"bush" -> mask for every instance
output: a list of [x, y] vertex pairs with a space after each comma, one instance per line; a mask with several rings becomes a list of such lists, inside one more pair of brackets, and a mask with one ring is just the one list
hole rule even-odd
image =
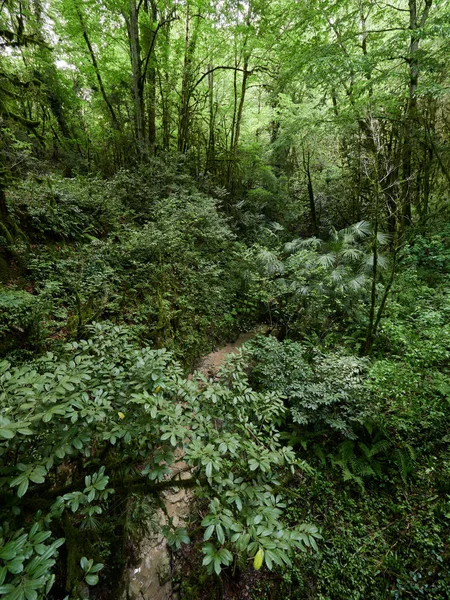
[[333, 430], [347, 437], [355, 437], [354, 425], [362, 423], [367, 412], [364, 401], [364, 380], [368, 367], [367, 360], [336, 353], [323, 354], [318, 351], [299, 343], [288, 340], [281, 342], [272, 337], [259, 337], [250, 344], [249, 354], [250, 368], [250, 380], [257, 389], [277, 391], [285, 398], [293, 422], [309, 431]]
[[42, 324], [44, 309], [46, 308], [45, 304], [40, 297], [21, 290], [9, 289], [0, 287], [0, 354], [3, 354], [19, 346], [29, 345], [37, 349], [44, 341], [47, 333]]
[[[16, 368], [5, 361], [0, 363], [0, 520], [3, 524], [0, 539], [0, 593], [14, 593], [17, 599], [42, 598], [51, 585], [57, 550], [65, 538], [66, 570], [60, 565], [65, 581], [56, 583], [76, 595], [83, 583], [96, 584], [98, 570], [84, 555], [91, 553], [97, 561], [105, 551], [94, 545], [97, 533], [105, 543], [108, 526], [117, 529], [112, 541], [117, 558], [120, 553], [119, 539], [124, 540], [123, 506], [133, 494], [159, 496], [166, 488], [197, 487], [208, 505], [202, 519], [204, 566], [217, 574], [233, 562], [233, 552], [252, 559], [259, 552], [269, 568], [288, 563], [292, 550], [316, 546], [315, 539], [320, 537], [316, 527], [302, 523], [290, 530], [283, 525], [284, 502], [278, 488], [278, 478], [295, 465], [292, 449], [282, 445], [273, 423], [284, 413], [282, 402], [274, 392], [258, 393], [251, 389], [241, 368], [232, 368], [223, 378], [226, 383], [207, 385], [204, 379], [183, 380], [181, 368], [167, 351], [138, 347], [130, 329], [98, 324], [89, 328], [93, 337], [68, 344], [62, 357], [50, 354]], [[170, 524], [166, 533], [175, 550], [190, 540], [185, 529]], [[187, 478], [180, 479], [173, 467], [183, 454]], [[109, 561], [107, 576], [114, 582], [119, 559]]]

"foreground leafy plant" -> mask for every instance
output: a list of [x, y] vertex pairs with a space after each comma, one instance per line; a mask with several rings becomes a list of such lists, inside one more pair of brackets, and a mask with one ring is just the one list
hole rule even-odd
[[[116, 502], [135, 494], [159, 496], [167, 488], [198, 488], [200, 494], [209, 499], [209, 510], [202, 523], [205, 528], [205, 564], [217, 573], [232, 562], [233, 552], [244, 552], [251, 558], [263, 547], [266, 566], [287, 563], [293, 548], [315, 547], [315, 539], [320, 537], [316, 527], [301, 525], [293, 530], [286, 530], [282, 520], [284, 503], [277, 489], [286, 469], [295, 469], [296, 461], [291, 448], [282, 446], [274, 424], [285, 411], [281, 398], [275, 392], [259, 393], [251, 389], [242, 369], [235, 365], [223, 377], [224, 383], [209, 384], [200, 376], [186, 381], [181, 369], [166, 350], [140, 349], [133, 340], [130, 330], [106, 325], [94, 325], [89, 339], [68, 344], [62, 357], [51, 354], [21, 367], [13, 367], [4, 360], [0, 366], [2, 421], [0, 432], [0, 519], [9, 521], [13, 537], [25, 517], [41, 523], [42, 530], [50, 539], [53, 521], [65, 531], [75, 526], [87, 531], [95, 529], [105, 514], [113, 494]], [[18, 589], [15, 570], [7, 558], [1, 558], [5, 584], [0, 595]], [[79, 577], [92, 585], [97, 579], [97, 572], [85, 558]], [[190, 540], [185, 533], [174, 530], [170, 536], [175, 547]], [[40, 576], [38, 590], [47, 583], [53, 564], [47, 564]], [[182, 479], [173, 467], [182, 457], [185, 462], [186, 477]], [[39, 560], [40, 546], [27, 554], [32, 561]], [[46, 516], [43, 520], [35, 510], [38, 506]], [[53, 553], [63, 541], [54, 541]], [[67, 548], [68, 553], [83, 550]]]

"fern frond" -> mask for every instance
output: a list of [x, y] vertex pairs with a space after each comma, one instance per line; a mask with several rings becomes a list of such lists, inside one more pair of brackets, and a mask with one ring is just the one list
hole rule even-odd
[[317, 261], [317, 263], [321, 266], [328, 268], [332, 267], [335, 264], [336, 260], [336, 254], [334, 253], [327, 253], [329, 254], [324, 254], [319, 257]]
[[260, 269], [268, 275], [280, 274], [284, 272], [284, 267], [283, 263], [279, 260], [276, 254], [266, 249], [262, 249], [257, 256], [257, 262]]
[[356, 238], [361, 239], [366, 237], [370, 235], [371, 231], [371, 227], [369, 222], [368, 222], [364, 220], [350, 226], [353, 233]]

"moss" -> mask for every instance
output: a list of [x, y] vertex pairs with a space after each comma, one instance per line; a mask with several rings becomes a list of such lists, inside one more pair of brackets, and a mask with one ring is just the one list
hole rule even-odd
[[2, 283], [6, 283], [10, 280], [12, 276], [11, 269], [8, 263], [3, 256], [0, 255], [0, 282]]
[[62, 523], [65, 538], [66, 562], [66, 577], [65, 588], [67, 592], [81, 592], [80, 588], [83, 578], [82, 571], [80, 565], [80, 559], [84, 556], [92, 556], [94, 552], [92, 545], [87, 535], [83, 532], [74, 527], [68, 515], [64, 515]]

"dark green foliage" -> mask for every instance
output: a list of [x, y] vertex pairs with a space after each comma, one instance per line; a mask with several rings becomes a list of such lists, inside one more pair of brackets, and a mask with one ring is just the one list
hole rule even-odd
[[31, 243], [47, 242], [51, 240], [58, 242], [76, 242], [81, 243], [95, 237], [102, 237], [119, 226], [120, 220], [124, 215], [124, 210], [120, 201], [108, 194], [103, 181], [91, 178], [64, 179], [50, 175], [42, 180], [30, 179], [24, 181], [8, 193], [11, 214], [17, 221]]
[[[360, 600], [386, 598], [426, 598], [445, 600], [450, 592], [448, 528], [449, 524], [449, 477], [450, 377], [448, 322], [448, 288], [444, 268], [430, 272], [423, 264], [442, 265], [446, 236], [433, 240], [434, 251], [422, 256], [416, 247], [406, 249], [406, 265], [396, 278], [381, 329], [377, 357], [365, 363], [356, 387], [359, 407], [365, 407], [354, 424], [355, 439], [342, 440], [341, 432], [309, 422], [296, 427], [290, 438], [298, 443], [298, 456], [307, 459], [316, 472], [300, 502], [292, 501], [291, 520], [311, 518], [322, 523], [324, 540], [317, 554], [299, 558], [293, 567], [280, 574], [279, 581], [260, 581], [252, 597], [257, 600], [273, 597], [337, 600], [344, 597]], [[285, 340], [281, 343], [269, 338], [256, 340], [249, 350], [250, 370], [261, 389], [282, 389], [288, 402], [292, 401], [292, 389], [307, 389], [313, 373], [323, 373], [320, 389], [332, 389], [335, 380], [345, 411], [354, 410], [355, 405], [346, 394], [344, 362], [360, 360]], [[319, 420], [330, 406], [315, 406]], [[310, 443], [311, 431], [316, 438]], [[439, 278], [431, 276], [440, 270]], [[318, 355], [320, 370], [316, 367]]]
[[286, 600], [309, 599], [340, 600], [345, 597], [354, 600], [369, 600], [411, 598], [429, 598], [435, 600], [445, 600], [450, 589], [450, 578], [446, 565], [449, 559], [448, 532], [449, 520], [448, 515], [449, 503], [444, 494], [437, 496], [426, 470], [421, 468], [420, 475], [415, 481], [415, 490], [411, 495], [397, 478], [387, 477], [384, 482], [369, 486], [364, 495], [352, 492], [325, 472], [318, 473], [313, 477], [301, 504], [288, 510], [293, 522], [308, 516], [322, 521], [324, 539], [318, 554], [299, 557], [294, 567], [281, 576], [278, 583], [272, 583], [270, 591], [256, 593], [251, 597], [257, 600], [268, 598], [275, 593]]
[[46, 331], [43, 321], [43, 316], [48, 306], [42, 299], [28, 292], [21, 290], [4, 288], [0, 286], [0, 354], [4, 354], [9, 351], [17, 347], [30, 346], [34, 348], [38, 348], [45, 342]]
[[[51, 0], [2, 0], [0, 16], [0, 596], [6, 600], [112, 598], [119, 593], [122, 570], [133, 563], [143, 534], [156, 528], [166, 488], [196, 488], [186, 528], [169, 524], [160, 529], [174, 553], [181, 600], [240, 599], [371, 600], [450, 597], [448, 525], [450, 520], [450, 303], [448, 7], [444, 0], [294, 2], [287, 0], [208, 3], [204, 0]], [[211, 379], [191, 372], [201, 355], [261, 323], [269, 336], [256, 338]], [[178, 479], [173, 470], [180, 459], [186, 464], [185, 479]]]
[[[17, 187], [9, 196], [10, 210], [28, 241], [28, 245], [20, 239], [14, 245], [25, 284], [33, 293], [24, 296], [40, 307], [40, 326], [43, 340], [49, 331], [50, 338], [57, 339], [82, 335], [87, 323], [104, 318], [138, 325], [143, 338], [151, 339], [156, 346], [173, 349], [186, 365], [192, 365], [201, 353], [211, 348], [217, 340], [232, 336], [240, 328], [240, 312], [233, 307], [247, 296], [245, 274], [252, 267], [214, 199], [198, 191], [190, 178], [174, 163], [154, 160], [134, 171], [121, 172], [109, 182], [92, 179], [65, 180], [50, 178], [40, 183], [31, 180]], [[20, 343], [12, 339], [7, 349], [36, 345], [35, 334], [27, 336], [27, 327], [17, 324], [23, 331]], [[243, 318], [249, 322], [252, 317], [245, 307]], [[154, 177], [149, 184], [148, 173]]]

